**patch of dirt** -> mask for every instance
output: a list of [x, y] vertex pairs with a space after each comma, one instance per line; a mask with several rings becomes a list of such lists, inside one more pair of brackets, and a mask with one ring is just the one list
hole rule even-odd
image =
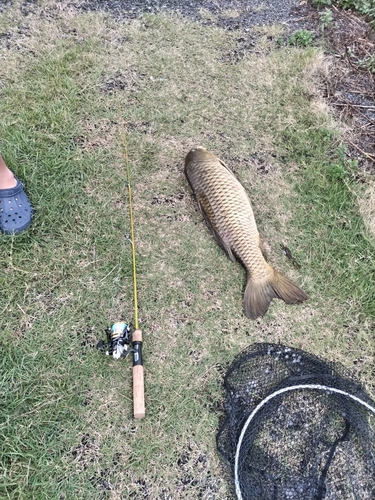
[[299, 0], [253, 0], [248, 2], [241, 0], [202, 0], [198, 1], [186, 0], [86, 0], [79, 5], [79, 9], [92, 11], [101, 10], [108, 12], [119, 19], [132, 19], [141, 17], [143, 13], [156, 13], [172, 11], [189, 18], [200, 21], [204, 24], [217, 26], [232, 30], [245, 29], [255, 25], [267, 25], [289, 21], [294, 18], [290, 10], [298, 4]]
[[117, 70], [112, 77], [106, 79], [103, 83], [101, 89], [104, 93], [112, 94], [120, 90], [125, 90], [135, 92], [139, 90], [139, 83], [137, 83], [145, 77], [139, 73], [136, 68], [131, 67], [124, 71]]

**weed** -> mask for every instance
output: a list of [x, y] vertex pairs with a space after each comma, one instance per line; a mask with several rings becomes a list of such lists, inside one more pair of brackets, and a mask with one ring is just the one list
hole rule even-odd
[[345, 9], [353, 9], [363, 15], [368, 16], [372, 24], [375, 22], [375, 0], [312, 0], [313, 5], [317, 6], [319, 8], [327, 6], [334, 5], [341, 7]]
[[371, 18], [375, 18], [375, 0], [337, 0], [337, 4], [345, 9], [353, 8], [362, 14], [370, 16]]
[[362, 68], [366, 69], [373, 73], [375, 73], [375, 55], [371, 55], [371, 56], [364, 58], [358, 61], [357, 62], [358, 66]]
[[319, 14], [320, 20], [321, 28], [323, 31], [332, 23], [333, 19], [332, 11], [329, 9], [327, 8]]
[[328, 6], [332, 5], [332, 0], [312, 0], [313, 5], [317, 6], [319, 8], [324, 6]]
[[298, 30], [291, 36], [289, 40], [289, 44], [292, 45], [302, 47], [307, 47], [311, 45], [314, 39], [314, 34], [311, 32], [307, 30]]

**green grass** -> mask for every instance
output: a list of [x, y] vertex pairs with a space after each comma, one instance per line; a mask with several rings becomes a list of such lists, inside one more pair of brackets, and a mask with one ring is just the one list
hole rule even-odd
[[[264, 55], [249, 54], [234, 65], [226, 57], [236, 46], [238, 35], [171, 16], [149, 16], [124, 24], [101, 15], [71, 12], [48, 0], [36, 4], [26, 19], [20, 14], [17, 1], [2, 14], [0, 31], [10, 35], [0, 52], [7, 62], [0, 77], [2, 106], [1, 152], [8, 164], [24, 182], [35, 209], [35, 219], [28, 231], [16, 237], [0, 236], [1, 386], [1, 454], [0, 497], [12, 499], [199, 498], [220, 500], [232, 497], [231, 479], [214, 446], [221, 413], [223, 372], [242, 348], [255, 341], [278, 341], [306, 349], [354, 369], [367, 388], [373, 389], [371, 331], [374, 319], [373, 244], [355, 201], [363, 186], [342, 152], [340, 132], [321, 103], [315, 79], [323, 60], [317, 48], [278, 47], [267, 39], [267, 30], [259, 32], [258, 47], [268, 47]], [[242, 311], [243, 268], [230, 262], [212, 238], [199, 215], [183, 173], [183, 157], [194, 144], [203, 144], [225, 160], [249, 191], [257, 221], [272, 263], [300, 284], [310, 296], [309, 301], [295, 308], [275, 300], [266, 316], [254, 322], [245, 318]], [[147, 417], [142, 421], [132, 420], [131, 362], [114, 362], [94, 349], [106, 326], [120, 319], [133, 321], [133, 301], [125, 163], [122, 133], [126, 125], [134, 198], [140, 315], [144, 344]], [[298, 272], [281, 252], [280, 243], [288, 246], [302, 267]]]
[[[301, 151], [300, 160], [304, 168], [301, 172], [301, 181], [298, 187], [301, 202], [295, 224], [300, 229], [301, 239], [305, 240], [303, 246], [306, 250], [311, 249], [311, 259], [316, 275], [321, 277], [317, 282], [320, 287], [324, 286], [326, 292], [333, 296], [337, 296], [337, 283], [340, 284], [339, 295], [349, 306], [353, 314], [360, 314], [367, 316], [374, 317], [375, 291], [373, 285], [375, 262], [373, 250], [373, 242], [368, 239], [362, 218], [358, 211], [356, 197], [351, 189], [355, 183], [355, 172], [345, 160], [338, 158], [333, 158], [328, 162], [324, 157], [314, 165], [314, 169], [304, 161], [305, 157]], [[309, 214], [308, 220], [302, 213]], [[315, 221], [313, 231], [311, 222]], [[317, 144], [321, 149], [324, 144]]]

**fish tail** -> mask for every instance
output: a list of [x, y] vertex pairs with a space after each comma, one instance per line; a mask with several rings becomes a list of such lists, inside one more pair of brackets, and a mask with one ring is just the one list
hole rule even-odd
[[249, 276], [246, 287], [244, 297], [244, 307], [246, 316], [253, 319], [263, 316], [267, 311], [271, 302], [275, 298], [279, 298], [290, 304], [295, 304], [300, 303], [308, 298], [304, 291], [300, 288], [288, 278], [271, 267], [269, 277], [261, 281], [255, 281]]

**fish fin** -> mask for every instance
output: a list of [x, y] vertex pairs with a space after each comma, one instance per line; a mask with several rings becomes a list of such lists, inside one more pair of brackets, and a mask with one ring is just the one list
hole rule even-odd
[[244, 307], [246, 316], [252, 319], [262, 316], [266, 313], [273, 298], [279, 298], [290, 304], [296, 304], [305, 301], [308, 297], [305, 292], [288, 278], [280, 273], [276, 270], [270, 267], [271, 271], [269, 277], [261, 281], [254, 281], [250, 276], [247, 283], [244, 296]]
[[260, 249], [265, 260], [267, 261], [268, 259], [267, 253], [265, 248], [263, 244], [263, 242], [260, 236], [258, 234], [258, 245]]
[[220, 159], [218, 159], [220, 164], [223, 166], [233, 175], [233, 173], [231, 169]]
[[213, 221], [214, 219], [214, 212], [207, 198], [201, 192], [197, 197], [198, 206], [201, 213], [204, 219], [208, 226], [211, 230], [217, 242], [224, 250], [232, 261], [236, 261], [236, 258], [233, 253], [229, 243], [226, 238], [221, 236], [218, 231], [216, 226]]
[[288, 304], [295, 304], [300, 303], [308, 299], [308, 295], [291, 280], [273, 268], [273, 275], [272, 284], [276, 294], [277, 294], [277, 297], [283, 300]]
[[217, 237], [217, 239], [222, 247], [227, 254], [231, 261], [236, 262], [237, 260], [231, 248], [229, 243], [223, 238], [220, 238], [220, 242]]

